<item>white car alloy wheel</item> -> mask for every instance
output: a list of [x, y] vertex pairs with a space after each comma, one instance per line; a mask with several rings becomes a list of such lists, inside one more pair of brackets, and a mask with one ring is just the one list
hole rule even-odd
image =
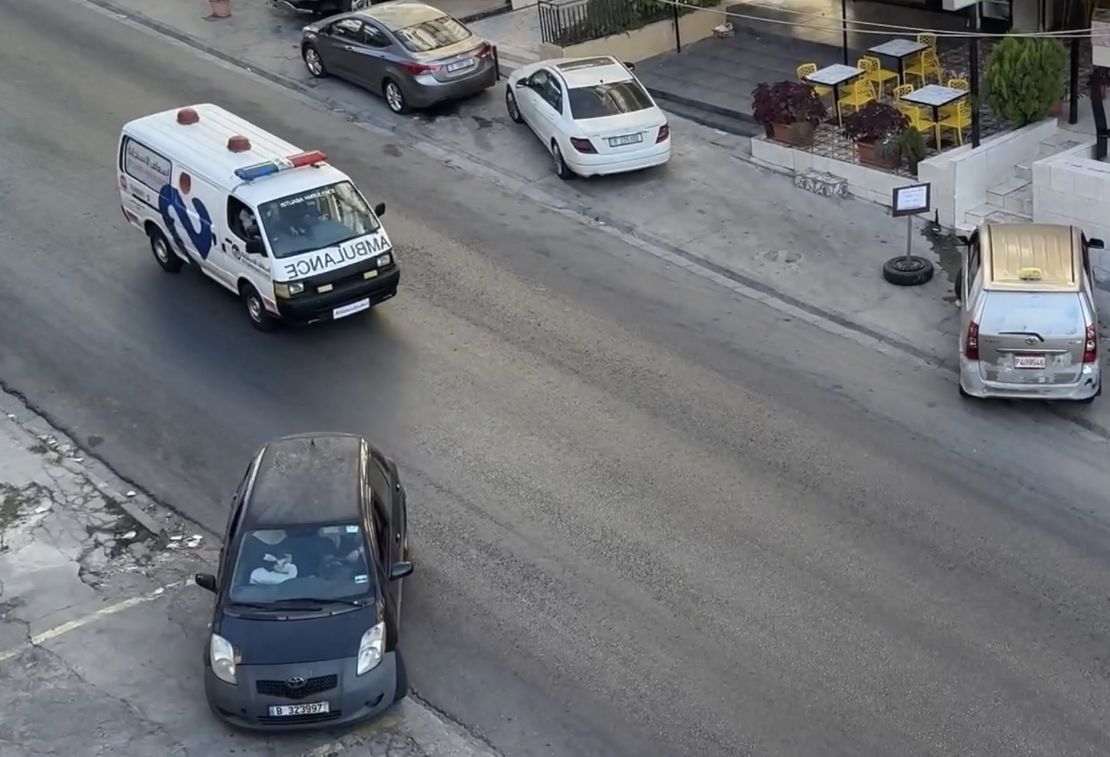
[[321, 58], [317, 50], [313, 46], [309, 46], [304, 49], [303, 59], [310, 73], [315, 77], [320, 78], [326, 75], [326, 71]]
[[516, 123], [522, 123], [523, 119], [520, 113], [514, 94], [510, 88], [506, 88], [506, 93], [505, 97], [506, 103], [506, 109], [511, 120]]
[[563, 157], [560, 149], [557, 143], [552, 141], [552, 155], [555, 172], [558, 177], [565, 180], [571, 178], [572, 174]]

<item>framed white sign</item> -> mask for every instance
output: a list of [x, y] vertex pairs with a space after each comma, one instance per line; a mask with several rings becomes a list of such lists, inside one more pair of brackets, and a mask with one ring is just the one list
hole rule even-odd
[[931, 202], [930, 193], [931, 185], [926, 183], [894, 188], [891, 208], [894, 216], [902, 216], [915, 215], [930, 210]]

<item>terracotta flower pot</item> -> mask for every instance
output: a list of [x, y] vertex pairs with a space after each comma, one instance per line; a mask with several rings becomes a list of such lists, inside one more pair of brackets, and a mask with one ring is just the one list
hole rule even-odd
[[793, 146], [802, 147], [812, 146], [814, 139], [814, 135], [812, 130], [803, 130], [794, 129], [791, 125], [775, 123], [773, 125], [773, 139]]
[[212, 16], [218, 18], [226, 18], [231, 16], [231, 0], [209, 0], [211, 9]]
[[861, 164], [869, 165], [888, 170], [895, 169], [900, 165], [900, 156], [896, 154], [890, 155], [884, 155], [875, 143], [856, 141], [857, 154]]

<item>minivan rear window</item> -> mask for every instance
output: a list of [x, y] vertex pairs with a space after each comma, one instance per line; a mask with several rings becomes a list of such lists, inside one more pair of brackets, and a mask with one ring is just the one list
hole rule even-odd
[[440, 17], [407, 27], [401, 28], [394, 31], [395, 35], [408, 50], [418, 53], [428, 52], [461, 42], [472, 36], [471, 32], [450, 16], [445, 15]]
[[986, 333], [997, 334], [1010, 332], [1039, 334], [1044, 337], [1080, 335], [1085, 326], [1078, 294], [1071, 292], [993, 292], [987, 298], [979, 327]]

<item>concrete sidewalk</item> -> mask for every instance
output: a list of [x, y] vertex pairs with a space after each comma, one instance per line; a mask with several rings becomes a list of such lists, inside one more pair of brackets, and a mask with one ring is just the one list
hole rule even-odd
[[[312, 80], [298, 56], [299, 26], [286, 21], [262, 0], [240, 1], [233, 19], [206, 21], [204, 3], [185, 4], [172, 0], [72, 0], [110, 8], [134, 21], [317, 100], [332, 111], [389, 135], [385, 150], [413, 149], [440, 158], [447, 165], [480, 174], [500, 186], [602, 226], [619, 235], [680, 257], [691, 265], [802, 308], [825, 320], [881, 340], [933, 363], [954, 367], [958, 317], [949, 276], [957, 259], [953, 240], [919, 224], [914, 252], [932, 256], [940, 267], [933, 283], [903, 290], [881, 281], [882, 261], [905, 250], [905, 224], [880, 207], [864, 201], [827, 199], [794, 187], [789, 178], [750, 164], [750, 141], [672, 116], [674, 155], [666, 169], [596, 180], [563, 182], [553, 176], [547, 151], [529, 131], [506, 118], [500, 86], [476, 98], [407, 117], [396, 117], [373, 95], [337, 80]], [[471, 25], [496, 40], [496, 29], [511, 35], [514, 24], [528, 24], [527, 9]], [[1082, 409], [1063, 409], [1094, 427], [1110, 430], [1110, 400]], [[302, 146], [327, 150], [327, 134], [316, 144]]]
[[490, 751], [415, 699], [405, 700], [376, 721], [347, 732], [249, 736], [217, 722], [206, 706], [200, 673], [213, 597], [190, 583], [193, 573], [212, 569], [220, 541], [132, 489], [8, 393], [0, 392], [0, 712], [0, 753], [12, 757], [61, 754], [148, 757], [152, 755], [361, 755], [365, 757], [494, 757]]

